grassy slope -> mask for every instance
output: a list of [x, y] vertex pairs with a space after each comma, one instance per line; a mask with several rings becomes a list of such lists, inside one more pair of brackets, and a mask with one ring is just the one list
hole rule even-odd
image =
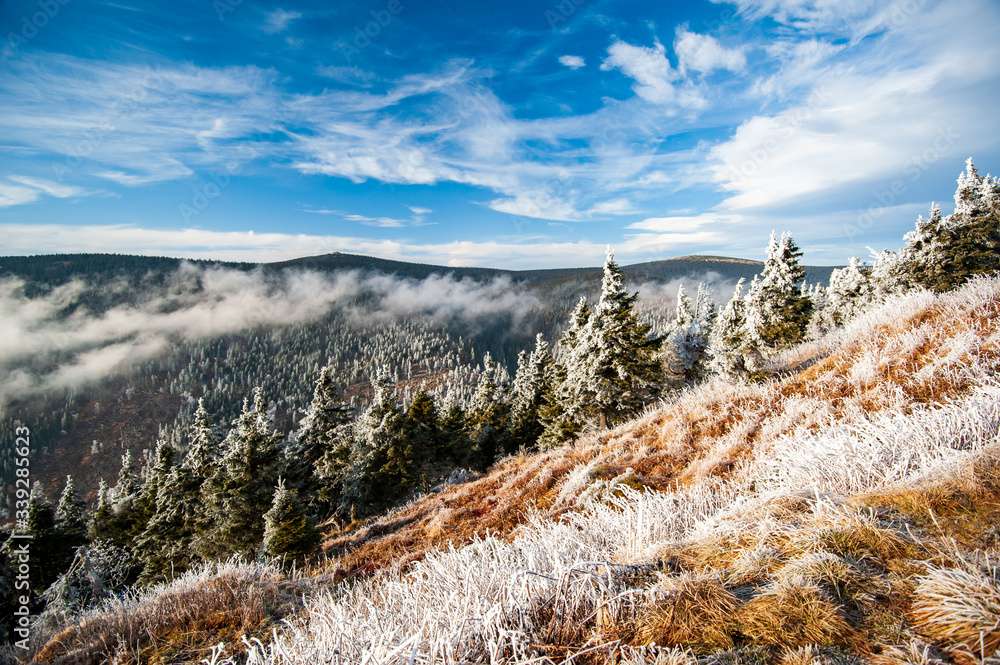
[[[945, 297], [917, 294], [885, 305], [824, 340], [797, 348], [775, 362], [784, 377], [756, 387], [715, 381], [685, 393], [634, 422], [556, 451], [506, 460], [481, 479], [422, 498], [381, 519], [329, 535], [328, 551], [339, 554], [335, 568], [306, 584], [316, 591], [273, 646], [256, 648], [253, 662], [318, 662], [336, 652], [335, 662], [403, 662], [416, 653], [416, 662], [562, 662], [680, 663], [692, 660], [801, 663], [860, 657], [888, 662], [931, 662], [935, 657], [969, 663], [1000, 645], [1000, 580], [986, 557], [997, 550], [1000, 486], [997, 433], [1000, 397], [994, 378], [1000, 365], [1000, 281], [980, 281]], [[158, 621], [155, 628], [120, 627], [121, 606], [111, 606], [63, 632], [38, 654], [41, 661], [116, 651], [115, 636], [123, 633], [154, 643], [163, 635], [198, 631], [204, 616]], [[131, 603], [149, 609], [184, 590], [167, 586]], [[331, 587], [329, 579], [361, 572], [378, 572]], [[209, 573], [182, 584], [212, 583]]]

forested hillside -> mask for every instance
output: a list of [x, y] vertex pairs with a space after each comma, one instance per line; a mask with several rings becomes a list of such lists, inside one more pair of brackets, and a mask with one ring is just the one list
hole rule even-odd
[[[634, 284], [609, 251], [597, 289], [569, 282], [566, 272], [491, 277], [317, 275], [182, 265], [175, 276], [149, 278], [157, 299], [139, 303], [142, 324], [132, 314], [136, 304], [103, 303], [118, 334], [101, 337], [109, 320], [68, 297], [84, 287], [41, 289], [42, 301], [87, 333], [87, 348], [60, 347], [61, 356], [43, 357], [22, 382], [27, 389], [62, 385], [90, 365], [91, 353], [124, 344], [128, 353], [156, 350], [126, 382], [157, 376], [154, 369], [173, 355], [154, 342], [180, 339], [183, 360], [160, 368], [189, 410], [168, 422], [143, 460], [127, 449], [88, 507], [71, 476], [56, 499], [41, 486], [13, 528], [32, 537], [38, 575], [31, 578], [39, 617], [30, 634], [35, 661], [68, 662], [982, 662], [1000, 648], [1000, 578], [992, 561], [997, 549], [997, 372], [1000, 369], [1000, 180], [982, 175], [968, 161], [947, 217], [935, 206], [897, 250], [876, 253], [870, 265], [854, 259], [823, 283], [809, 282], [801, 251], [789, 234], [772, 234], [762, 265], [723, 261], [733, 271], [753, 269], [718, 303], [707, 275], [697, 284], [671, 285], [670, 309], [641, 297], [649, 282]], [[205, 324], [242, 315], [252, 334]], [[300, 401], [288, 396], [294, 381], [309, 380], [310, 390]], [[300, 312], [321, 304], [329, 308], [313, 318]], [[299, 325], [278, 327], [273, 312]], [[19, 281], [11, 293], [29, 298]]]
[[[317, 369], [331, 364], [352, 405], [362, 407], [371, 394], [370, 376], [377, 367], [389, 374], [407, 403], [419, 385], [441, 397], [450, 393], [460, 402], [468, 402], [486, 352], [512, 374], [519, 351], [531, 347], [538, 331], [551, 339], [580, 295], [595, 296], [600, 284], [600, 269], [517, 271], [439, 267], [334, 253], [276, 264], [258, 265], [112, 255], [0, 257], [0, 291], [16, 332], [42, 339], [58, 326], [62, 335], [79, 329], [64, 324], [75, 316], [107, 321], [183, 311], [214, 301], [230, 302], [232, 308], [204, 308], [200, 319], [179, 319], [177, 325], [193, 328], [160, 335], [155, 323], [140, 321], [133, 329], [100, 331], [87, 352], [115, 343], [123, 354], [117, 362], [97, 358], [94, 370], [43, 390], [25, 390], [11, 384], [0, 390], [0, 435], [9, 436], [16, 421], [30, 423], [35, 436], [33, 474], [54, 495], [67, 474], [73, 473], [81, 493], [94, 501], [99, 476], [117, 473], [120, 456], [127, 449], [137, 459], [152, 452], [160, 435], [181, 446], [181, 430], [190, 422], [199, 398], [221, 423], [236, 417], [241, 398], [257, 385], [270, 397], [277, 429], [287, 433], [294, 428], [307, 407]], [[760, 269], [759, 263], [714, 257], [690, 257], [624, 267], [628, 282], [643, 292], [644, 315], [661, 330], [669, 325], [668, 310], [681, 281], [691, 290], [704, 280], [718, 294], [740, 278], [748, 279]], [[262, 293], [255, 306], [277, 308], [286, 291], [306, 282], [301, 275], [316, 277], [315, 287], [331, 295], [305, 300], [291, 312], [297, 321], [266, 314], [243, 322], [238, 287]], [[66, 366], [66, 349], [35, 349], [0, 361], [13, 372], [31, 375]], [[12, 315], [36, 305], [47, 307], [46, 318], [19, 322]], [[133, 342], [152, 332], [163, 348], [148, 354]], [[830, 268], [809, 268], [810, 279], [826, 281]], [[10, 482], [12, 466], [6, 450], [2, 461], [5, 481]], [[223, 278], [233, 280], [233, 286], [219, 285]], [[480, 311], [486, 299], [496, 304]], [[293, 285], [288, 275], [300, 276]]]

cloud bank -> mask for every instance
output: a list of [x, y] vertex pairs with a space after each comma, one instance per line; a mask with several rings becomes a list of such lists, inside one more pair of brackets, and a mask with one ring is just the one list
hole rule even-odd
[[140, 363], [167, 353], [173, 346], [267, 326], [285, 326], [317, 321], [339, 306], [359, 324], [369, 325], [399, 317], [425, 317], [440, 323], [459, 321], [472, 324], [499, 317], [516, 326], [541, 303], [536, 298], [505, 278], [482, 282], [437, 274], [420, 281], [354, 271], [331, 274], [287, 270], [276, 273], [200, 267], [184, 263], [162, 286], [147, 288], [130, 304], [113, 306], [105, 311], [92, 311], [83, 305], [92, 289], [126, 288], [115, 284], [93, 285], [75, 279], [38, 296], [28, 296], [25, 281], [11, 277], [0, 281], [0, 368], [6, 379], [0, 389], [0, 412], [14, 400], [52, 391], [73, 390], [128, 371]]

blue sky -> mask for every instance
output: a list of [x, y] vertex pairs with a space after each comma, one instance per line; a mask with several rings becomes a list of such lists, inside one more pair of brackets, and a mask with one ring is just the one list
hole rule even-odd
[[892, 247], [934, 199], [949, 205], [955, 177], [970, 154], [985, 172], [1000, 162], [995, 110], [1000, 99], [1000, 5], [992, 0], [778, 0], [675, 3], [569, 0], [522, 2], [375, 0], [371, 2], [268, 4], [237, 0], [159, 2], [13, 1], [0, 6], [0, 254], [100, 251], [272, 261], [334, 250], [446, 264], [528, 268], [597, 264], [609, 243], [627, 263], [701, 252], [759, 258], [772, 227], [793, 232], [812, 263], [835, 264], [873, 248]]

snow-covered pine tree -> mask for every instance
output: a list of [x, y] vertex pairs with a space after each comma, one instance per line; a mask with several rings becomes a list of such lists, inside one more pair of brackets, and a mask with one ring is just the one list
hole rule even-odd
[[272, 505], [264, 516], [264, 527], [263, 548], [266, 555], [280, 560], [285, 563], [293, 563], [298, 562], [316, 551], [320, 541], [320, 534], [300, 502], [297, 492], [294, 488], [287, 488], [282, 478], [275, 489]]
[[871, 251], [871, 259], [872, 263], [870, 273], [874, 301], [879, 302], [893, 295], [905, 292], [912, 286], [907, 271], [906, 263], [902, 253], [889, 250]]
[[548, 344], [541, 333], [536, 336], [535, 345], [529, 356], [524, 350], [519, 356], [517, 373], [514, 381], [510, 423], [512, 437], [517, 448], [535, 448], [543, 429], [540, 413], [544, 405], [545, 396], [553, 379], [553, 358]]
[[321, 369], [314, 385], [312, 401], [300, 423], [298, 430], [286, 450], [286, 483], [295, 490], [309, 514], [317, 518], [333, 509], [338, 499], [336, 491], [337, 483], [327, 483], [323, 473], [335, 473], [349, 462], [351, 439], [352, 408], [344, 399], [334, 376], [335, 368], [331, 363]]
[[87, 532], [86, 510], [84, 502], [78, 497], [74, 481], [71, 475], [67, 475], [65, 484], [56, 507], [54, 518], [55, 528], [70, 547], [77, 547], [82, 545], [86, 542]]
[[[373, 396], [369, 406], [353, 424], [353, 444], [349, 465], [342, 480], [341, 512], [346, 516], [362, 516], [383, 509], [408, 489], [400, 485], [411, 481], [404, 475], [411, 471], [407, 462], [408, 451], [399, 447], [404, 445], [403, 432], [403, 414], [399, 407], [397, 394], [387, 372], [379, 370], [372, 380]], [[386, 482], [393, 475], [392, 481]]]
[[55, 511], [44, 493], [40, 484], [36, 482], [32, 487], [29, 497], [24, 533], [31, 538], [31, 568], [30, 583], [33, 589], [40, 592], [47, 588], [67, 566], [72, 559], [73, 552], [72, 548], [67, 548], [55, 524]]
[[262, 389], [258, 387], [253, 390], [253, 401], [244, 400], [242, 411], [235, 421], [224, 443], [224, 455], [202, 487], [207, 529], [199, 534], [194, 545], [204, 559], [217, 559], [232, 555], [253, 556], [263, 537], [263, 524], [260, 517], [271, 504], [273, 491], [281, 471], [281, 457], [278, 445], [282, 437], [273, 427]]
[[510, 452], [510, 437], [508, 436], [507, 425], [510, 407], [505, 396], [506, 390], [505, 372], [497, 364], [488, 352], [483, 356], [483, 368], [467, 414], [468, 422], [467, 428], [470, 434], [473, 450], [473, 462], [480, 469], [487, 469], [503, 452]]
[[675, 317], [663, 349], [663, 365], [667, 383], [676, 386], [693, 383], [702, 379], [706, 372], [706, 352], [710, 332], [717, 316], [715, 306], [703, 284], [699, 284], [696, 299], [693, 303], [685, 293], [682, 284], [678, 288], [677, 303]]
[[1000, 182], [997, 178], [980, 175], [970, 157], [966, 163], [966, 170], [959, 176], [954, 197], [955, 211], [941, 222], [939, 235], [935, 242], [938, 262], [929, 267], [927, 280], [921, 284], [938, 292], [956, 289], [973, 276], [1000, 271]]
[[166, 438], [162, 437], [157, 440], [153, 460], [145, 475], [144, 481], [133, 504], [133, 510], [136, 522], [133, 532], [134, 537], [139, 536], [155, 513], [161, 485], [164, 484], [174, 464], [175, 452], [172, 446]]
[[801, 252], [789, 234], [785, 233], [778, 237], [772, 232], [762, 272], [752, 282], [747, 295], [746, 316], [749, 341], [753, 349], [753, 355], [765, 356], [803, 341], [811, 314], [811, 302], [802, 293], [800, 288], [806, 274], [800, 263]]
[[112, 505], [109, 487], [104, 479], [100, 477], [97, 493], [97, 497], [94, 509], [91, 516], [88, 528], [88, 534], [91, 540], [97, 540], [103, 538], [108, 538], [106, 534], [110, 531], [113, 518]]
[[113, 492], [115, 504], [129, 499], [138, 492], [140, 485], [135, 471], [132, 454], [130, 450], [126, 449], [121, 458], [121, 465], [116, 485]]
[[206, 476], [209, 468], [219, 457], [217, 437], [211, 419], [205, 406], [203, 398], [199, 398], [192, 423], [187, 432], [187, 448], [182, 462], [184, 466], [195, 471], [196, 475]]
[[846, 267], [832, 271], [829, 283], [829, 287], [826, 292], [829, 317], [833, 326], [840, 326], [852, 319], [872, 303], [874, 297], [869, 268], [863, 265], [857, 257], [852, 257]]
[[709, 360], [709, 369], [713, 372], [735, 380], [745, 380], [751, 372], [746, 363], [745, 353], [748, 342], [745, 313], [746, 302], [743, 296], [744, 281], [742, 277], [737, 283], [732, 296], [721, 312], [709, 338], [707, 353]]
[[937, 265], [945, 261], [943, 217], [940, 208], [936, 203], [932, 203], [929, 217], [918, 216], [914, 229], [904, 235], [904, 246], [900, 252], [893, 277], [901, 278], [906, 288], [922, 286], [930, 289], [936, 278]]
[[569, 321], [556, 346], [557, 356], [552, 369], [552, 378], [543, 396], [543, 402], [539, 414], [543, 429], [539, 442], [539, 447], [545, 449], [556, 447], [572, 439], [580, 433], [584, 426], [583, 402], [585, 398], [582, 386], [574, 378], [584, 375], [588, 359], [585, 344], [580, 344], [584, 337], [589, 344], [589, 331], [592, 312], [585, 297], [581, 297], [570, 314]]
[[578, 363], [579, 375], [569, 377], [569, 381], [580, 381], [583, 389], [580, 394], [588, 398], [584, 405], [584, 413], [603, 427], [618, 423], [636, 414], [660, 392], [662, 385], [662, 371], [658, 356], [661, 341], [650, 337], [650, 326], [640, 321], [634, 307], [638, 297], [637, 293], [629, 293], [625, 288], [623, 272], [614, 259], [613, 252], [609, 249], [603, 271], [601, 297], [591, 319], [586, 344], [580, 345], [585, 349], [586, 361]]
[[420, 389], [414, 396], [404, 414], [404, 430], [403, 437], [408, 443], [412, 452], [414, 464], [420, 475], [419, 481], [423, 483], [428, 476], [437, 476], [448, 464], [452, 452], [441, 426], [441, 418], [433, 397], [425, 389]]
[[696, 318], [702, 333], [706, 338], [710, 336], [718, 316], [718, 309], [710, 291], [703, 282], [699, 282], [695, 304]]

